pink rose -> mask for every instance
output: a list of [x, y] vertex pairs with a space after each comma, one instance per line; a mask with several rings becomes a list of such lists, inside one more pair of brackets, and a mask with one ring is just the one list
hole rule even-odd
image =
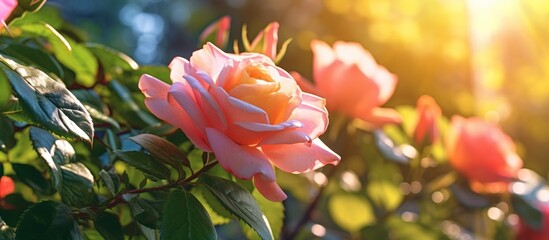
[[515, 179], [519, 169], [522, 167], [522, 161], [515, 151], [515, 146], [510, 137], [503, 132], [497, 126], [490, 124], [479, 118], [470, 118], [466, 119], [459, 116], [454, 116], [451, 121], [451, 127], [448, 136], [446, 149], [450, 162], [455, 169], [469, 179], [474, 190], [478, 192], [501, 192], [507, 190], [508, 183]]
[[177, 57], [170, 63], [172, 86], [148, 75], [143, 75], [138, 85], [146, 97], [145, 104], [153, 114], [171, 124], [180, 128], [195, 145], [204, 151], [213, 152], [223, 168], [237, 177], [245, 179], [253, 178], [255, 187], [267, 198], [273, 201], [285, 200], [286, 196], [276, 182], [273, 165], [286, 172], [299, 173], [310, 171], [328, 164], [337, 164], [341, 158], [328, 148], [318, 137], [326, 130], [328, 122], [328, 114], [325, 108], [325, 100], [312, 94], [302, 92], [292, 77], [284, 70], [274, 65], [271, 59], [262, 54], [246, 53], [239, 55], [225, 53], [210, 43], [194, 52], [190, 60]]
[[8, 18], [12, 11], [16, 8], [18, 1], [16, 0], [0, 0], [0, 21], [4, 21]]
[[414, 140], [416, 144], [431, 144], [437, 140], [439, 136], [438, 122], [442, 115], [442, 111], [436, 102], [432, 97], [427, 95], [423, 95], [418, 99], [417, 104], [418, 119], [416, 125], [414, 133]]
[[397, 80], [396, 76], [389, 72], [383, 67], [377, 64], [371, 54], [365, 50], [362, 46], [357, 43], [350, 43], [338, 41], [334, 45], [333, 49], [326, 43], [315, 39], [311, 44], [314, 57], [313, 68], [313, 74], [316, 85], [315, 87], [307, 81], [302, 79], [297, 73], [292, 73], [295, 78], [302, 89], [319, 95], [326, 98], [327, 102], [327, 108], [330, 110], [336, 110], [345, 114], [350, 117], [357, 118], [378, 125], [386, 123], [396, 123], [400, 122], [400, 116], [394, 109], [380, 108], [392, 95], [396, 86]]

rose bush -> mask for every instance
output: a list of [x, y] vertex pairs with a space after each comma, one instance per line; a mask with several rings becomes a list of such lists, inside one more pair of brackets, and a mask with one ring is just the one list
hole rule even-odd
[[328, 122], [328, 114], [325, 108], [325, 100], [312, 94], [302, 92], [290, 74], [278, 67], [265, 55], [253, 53], [246, 53], [239, 55], [225, 53], [212, 44], [206, 44], [202, 49], [195, 51], [189, 60], [177, 57], [170, 63], [172, 86], [148, 75], [142, 75], [138, 86], [146, 96], [145, 104], [153, 114], [169, 123], [182, 129], [193, 143], [202, 150], [214, 153], [223, 168], [237, 177], [245, 179], [253, 178], [255, 186], [264, 196], [273, 201], [281, 201], [287, 197], [276, 183], [273, 165], [286, 172], [297, 173], [307, 172], [328, 164], [337, 164], [340, 158], [318, 138], [326, 129]]
[[519, 169], [522, 167], [522, 161], [515, 151], [515, 146], [511, 138], [507, 135], [498, 127], [490, 124], [479, 118], [473, 117], [468, 119], [458, 116], [454, 116], [451, 121], [451, 125], [448, 136], [446, 149], [450, 162], [455, 169], [469, 179], [474, 190], [480, 191], [495, 192], [506, 191], [508, 183], [515, 179]]
[[357, 43], [350, 43], [339, 41], [335, 43], [333, 48], [324, 42], [315, 39], [311, 44], [314, 57], [313, 68], [313, 76], [317, 86], [314, 86], [304, 79], [297, 73], [292, 73], [297, 82], [305, 90], [326, 98], [328, 110], [336, 110], [341, 112], [350, 117], [358, 118], [371, 123], [379, 125], [387, 123], [396, 123], [400, 122], [400, 116], [394, 109], [380, 108], [392, 95], [396, 86], [397, 81], [397, 77], [388, 71], [383, 66], [378, 65], [370, 53]]

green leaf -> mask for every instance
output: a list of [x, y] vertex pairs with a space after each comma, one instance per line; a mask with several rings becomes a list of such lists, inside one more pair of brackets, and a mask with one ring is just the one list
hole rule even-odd
[[124, 233], [118, 217], [117, 215], [109, 212], [101, 212], [98, 216], [94, 221], [94, 225], [97, 230], [105, 239], [112, 240], [124, 240]]
[[31, 127], [29, 132], [33, 147], [41, 158], [46, 162], [49, 167], [52, 174], [53, 185], [56, 189], [60, 189], [61, 185], [62, 178], [62, 174], [58, 166], [69, 163], [74, 159], [75, 155], [75, 151], [70, 143], [65, 140], [58, 139], [54, 137], [51, 133], [45, 130], [35, 127]]
[[145, 200], [138, 197], [133, 197], [127, 202], [130, 206], [131, 212], [133, 217], [138, 223], [143, 225], [148, 228], [155, 229], [159, 229], [161, 225], [161, 215], [150, 203]]
[[93, 190], [94, 178], [93, 176], [87, 167], [81, 163], [69, 163], [61, 166], [62, 172], [62, 182], [61, 195], [63, 202], [71, 206], [82, 207], [97, 203], [98, 202], [96, 194]]
[[97, 60], [93, 54], [82, 44], [76, 42], [70, 38], [65, 38], [72, 48], [69, 54], [59, 54], [55, 51], [54, 53], [57, 59], [64, 65], [76, 73], [76, 82], [86, 87], [92, 87], [96, 81], [96, 77], [98, 66]]
[[4, 72], [0, 72], [0, 112], [2, 112], [8, 108], [11, 95], [11, 86], [10, 86], [8, 78]]
[[130, 125], [137, 127], [142, 128], [150, 126], [158, 125], [160, 122], [148, 112], [141, 109], [139, 105], [136, 103], [127, 87], [126, 87], [115, 80], [111, 80], [108, 85], [109, 88], [112, 92], [112, 106], [116, 106], [113, 112], [121, 118]]
[[17, 239], [25, 240], [60, 239], [83, 239], [82, 235], [76, 222], [72, 216], [70, 208], [63, 204], [51, 201], [44, 201], [33, 205], [22, 215], [20, 220], [17, 225], [16, 236]]
[[171, 193], [166, 201], [160, 231], [160, 239], [180, 239], [182, 240], [207, 239], [217, 240], [217, 235], [211, 219], [205, 209], [197, 199], [190, 193], [184, 190], [180, 190], [176, 189]]
[[362, 196], [349, 193], [339, 193], [333, 195], [329, 200], [328, 205], [328, 209], [331, 217], [336, 224], [343, 229], [352, 233], [357, 232], [365, 226], [375, 222], [375, 217], [373, 209], [366, 198]]
[[385, 161], [382, 159], [371, 159], [368, 177], [368, 183], [366, 190], [373, 204], [386, 210], [389, 211], [393, 210], [399, 206], [403, 199], [403, 196], [400, 190], [400, 185], [402, 181], [402, 176], [397, 164], [393, 162]]
[[8, 118], [0, 116], [0, 151], [7, 153], [9, 150], [15, 146], [17, 141], [16, 140], [14, 134], [14, 128], [12, 123]]
[[116, 156], [123, 161], [129, 165], [134, 167], [141, 171], [150, 179], [154, 181], [165, 179], [169, 179], [170, 175], [169, 169], [164, 165], [158, 162], [150, 155], [146, 153], [138, 151], [115, 151]]
[[123, 73], [124, 70], [135, 70], [139, 67], [137, 63], [130, 57], [123, 53], [103, 45], [95, 43], [88, 43], [84, 45], [98, 58], [98, 59], [103, 66], [106, 72], [112, 75], [116, 76]]
[[183, 172], [182, 165], [190, 167], [190, 163], [185, 153], [184, 153], [176, 146], [163, 138], [150, 134], [142, 134], [134, 136], [128, 138], [141, 146], [145, 149], [156, 158], [161, 161], [171, 166], [175, 169], [180, 173]]
[[[256, 189], [251, 193], [258, 202], [261, 210], [265, 215], [268, 221], [268, 223], [273, 233], [274, 239], [279, 239], [282, 229], [284, 222], [284, 205], [280, 202], [273, 202], [267, 199]], [[258, 235], [254, 231], [249, 228], [245, 228], [245, 233], [248, 239], [260, 239]]]
[[0, 60], [5, 64], [0, 64], [0, 68], [6, 73], [14, 90], [18, 95], [22, 109], [31, 114], [32, 120], [37, 124], [59, 135], [73, 139], [82, 140], [90, 143], [93, 136], [93, 123], [89, 114], [78, 100], [63, 84], [56, 81], [38, 69], [21, 65], [9, 59], [0, 56]]
[[211, 192], [223, 205], [223, 206], [233, 214], [255, 230], [263, 240], [269, 239], [273, 239], [273, 236], [268, 224], [264, 219], [264, 215], [260, 209], [258, 204], [250, 192], [249, 192], [237, 184], [229, 180], [205, 174], [200, 177], [200, 182], [204, 183]]
[[197, 185], [191, 189], [191, 193], [197, 198], [206, 210], [212, 221], [214, 225], [219, 225], [229, 223], [233, 217], [231, 215], [221, 204], [213, 194], [208, 190], [206, 186], [202, 185]]
[[82, 89], [78, 90], [73, 90], [72, 92], [78, 100], [80, 100], [83, 105], [93, 119], [107, 123], [114, 127], [116, 130], [120, 130], [120, 125], [116, 120], [109, 116], [110, 115], [110, 111], [107, 105], [103, 103], [103, 102], [96, 92], [92, 90], [87, 90]]
[[29, 186], [34, 190], [44, 194], [50, 194], [52, 189], [46, 180], [42, 175], [37, 169], [30, 165], [17, 163], [12, 163], [12, 167], [16, 174], [19, 180], [20, 180], [24, 183]]
[[139, 80], [143, 74], [148, 74], [157, 78], [165, 82], [170, 82], [170, 69], [166, 66], [140, 66], [137, 70], [125, 71], [123, 75], [120, 79], [121, 82], [133, 92], [139, 92], [138, 85]]
[[390, 216], [387, 221], [387, 227], [389, 230], [391, 236], [394, 236], [394, 239], [405, 240], [414, 240], [418, 239], [425, 240], [445, 240], [450, 238], [445, 235], [437, 228], [433, 226], [428, 226], [419, 222], [409, 222], [402, 220], [402, 218], [398, 216]]
[[31, 65], [47, 73], [53, 73], [63, 80], [65, 77], [65, 73], [63, 68], [60, 64], [52, 55], [45, 52], [44, 50], [36, 48], [36, 46], [29, 46], [15, 42], [11, 42], [4, 47], [0, 49], [0, 53], [2, 53], [17, 59], [22, 63], [26, 65]]
[[115, 193], [118, 193], [119, 185], [120, 185], [119, 180], [117, 175], [113, 173], [114, 174], [109, 173], [103, 169], [99, 172], [99, 175], [105, 184], [105, 185], [109, 191], [113, 196], [117, 194]]
[[50, 44], [55, 56], [70, 55], [72, 50], [72, 48], [68, 41], [54, 28], [50, 25], [46, 23], [42, 22], [30, 23], [21, 23], [15, 22], [12, 27], [17, 27], [21, 29], [25, 35], [27, 35], [45, 38]]
[[402, 193], [401, 192], [399, 186], [389, 181], [381, 180], [376, 181], [369, 181], [368, 185], [366, 190], [372, 201], [377, 206], [383, 207], [385, 210], [389, 211], [393, 210], [399, 206], [403, 199]]

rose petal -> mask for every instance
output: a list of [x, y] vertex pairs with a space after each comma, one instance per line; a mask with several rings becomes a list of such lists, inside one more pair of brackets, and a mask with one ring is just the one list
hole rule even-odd
[[193, 53], [190, 59], [190, 62], [193, 68], [202, 70], [210, 75], [213, 80], [217, 79], [220, 72], [224, 66], [228, 59], [235, 57], [231, 54], [225, 53], [214, 45], [208, 42], [203, 48], [194, 52]]
[[312, 144], [306, 144], [274, 145], [268, 145], [262, 146], [262, 149], [265, 154], [274, 165], [284, 171], [292, 173], [301, 173], [311, 171], [319, 168], [327, 164], [337, 165], [341, 159], [340, 156], [327, 147], [319, 138], [312, 140]]
[[307, 134], [311, 139], [315, 139], [325, 132], [327, 128], [329, 120], [328, 117], [328, 113], [325, 107], [325, 99], [319, 97], [308, 93], [302, 93], [302, 103], [294, 112], [290, 119], [297, 120], [304, 125], [298, 130]]
[[277, 181], [269, 181], [268, 179], [264, 179], [263, 175], [259, 175], [254, 176], [254, 184], [257, 190], [264, 196], [271, 201], [279, 202], [284, 200], [288, 197], [287, 196], [282, 190], [276, 182]]
[[176, 82], [180, 82], [184, 81], [183, 76], [193, 74], [195, 71], [190, 64], [188, 60], [181, 57], [175, 57], [171, 62], [169, 65], [170, 70], [170, 78], [174, 83]]
[[167, 99], [170, 86], [167, 84], [153, 77], [147, 75], [143, 75], [140, 80], [139, 87], [146, 97], [145, 104], [150, 111], [157, 117], [181, 129], [194, 144], [199, 148], [205, 151], [212, 151], [205, 141], [206, 137], [204, 133], [198, 130], [192, 120], [184, 109], [176, 102], [172, 100], [171, 102]]
[[218, 104], [215, 100], [213, 96], [209, 93], [197, 79], [191, 76], [187, 75], [183, 77], [189, 84], [189, 85], [193, 90], [196, 101], [203, 113], [207, 118], [209, 125], [219, 129], [225, 129], [227, 126], [227, 122], [223, 112]]
[[218, 130], [211, 128], [206, 128], [206, 135], [212, 149], [218, 161], [225, 170], [239, 178], [245, 179], [249, 179], [258, 174], [262, 175], [263, 180], [270, 181], [275, 181], [275, 174], [272, 166], [265, 155], [258, 149], [253, 147], [238, 145]]
[[0, 199], [2, 199], [6, 197], [7, 195], [11, 194], [15, 191], [15, 187], [14, 182], [10, 177], [6, 176], [2, 176], [1, 178], [0, 176]]
[[198, 106], [196, 98], [192, 89], [187, 82], [175, 82], [170, 88], [168, 92], [168, 99], [173, 98], [187, 113], [193, 121], [198, 129], [204, 129], [207, 127], [206, 123], [206, 119], [201, 111]]
[[297, 83], [303, 92], [311, 93], [316, 95], [320, 95], [318, 92], [317, 88], [308, 80], [304, 78], [298, 73], [294, 71], [290, 73], [291, 75]]

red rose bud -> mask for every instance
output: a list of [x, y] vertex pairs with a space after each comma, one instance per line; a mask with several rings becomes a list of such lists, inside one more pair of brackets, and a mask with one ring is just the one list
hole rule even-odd
[[414, 140], [417, 145], [428, 144], [433, 144], [439, 137], [438, 122], [442, 115], [440, 108], [436, 102], [432, 97], [427, 95], [423, 95], [418, 99], [417, 103], [417, 107], [418, 117], [414, 134]]

